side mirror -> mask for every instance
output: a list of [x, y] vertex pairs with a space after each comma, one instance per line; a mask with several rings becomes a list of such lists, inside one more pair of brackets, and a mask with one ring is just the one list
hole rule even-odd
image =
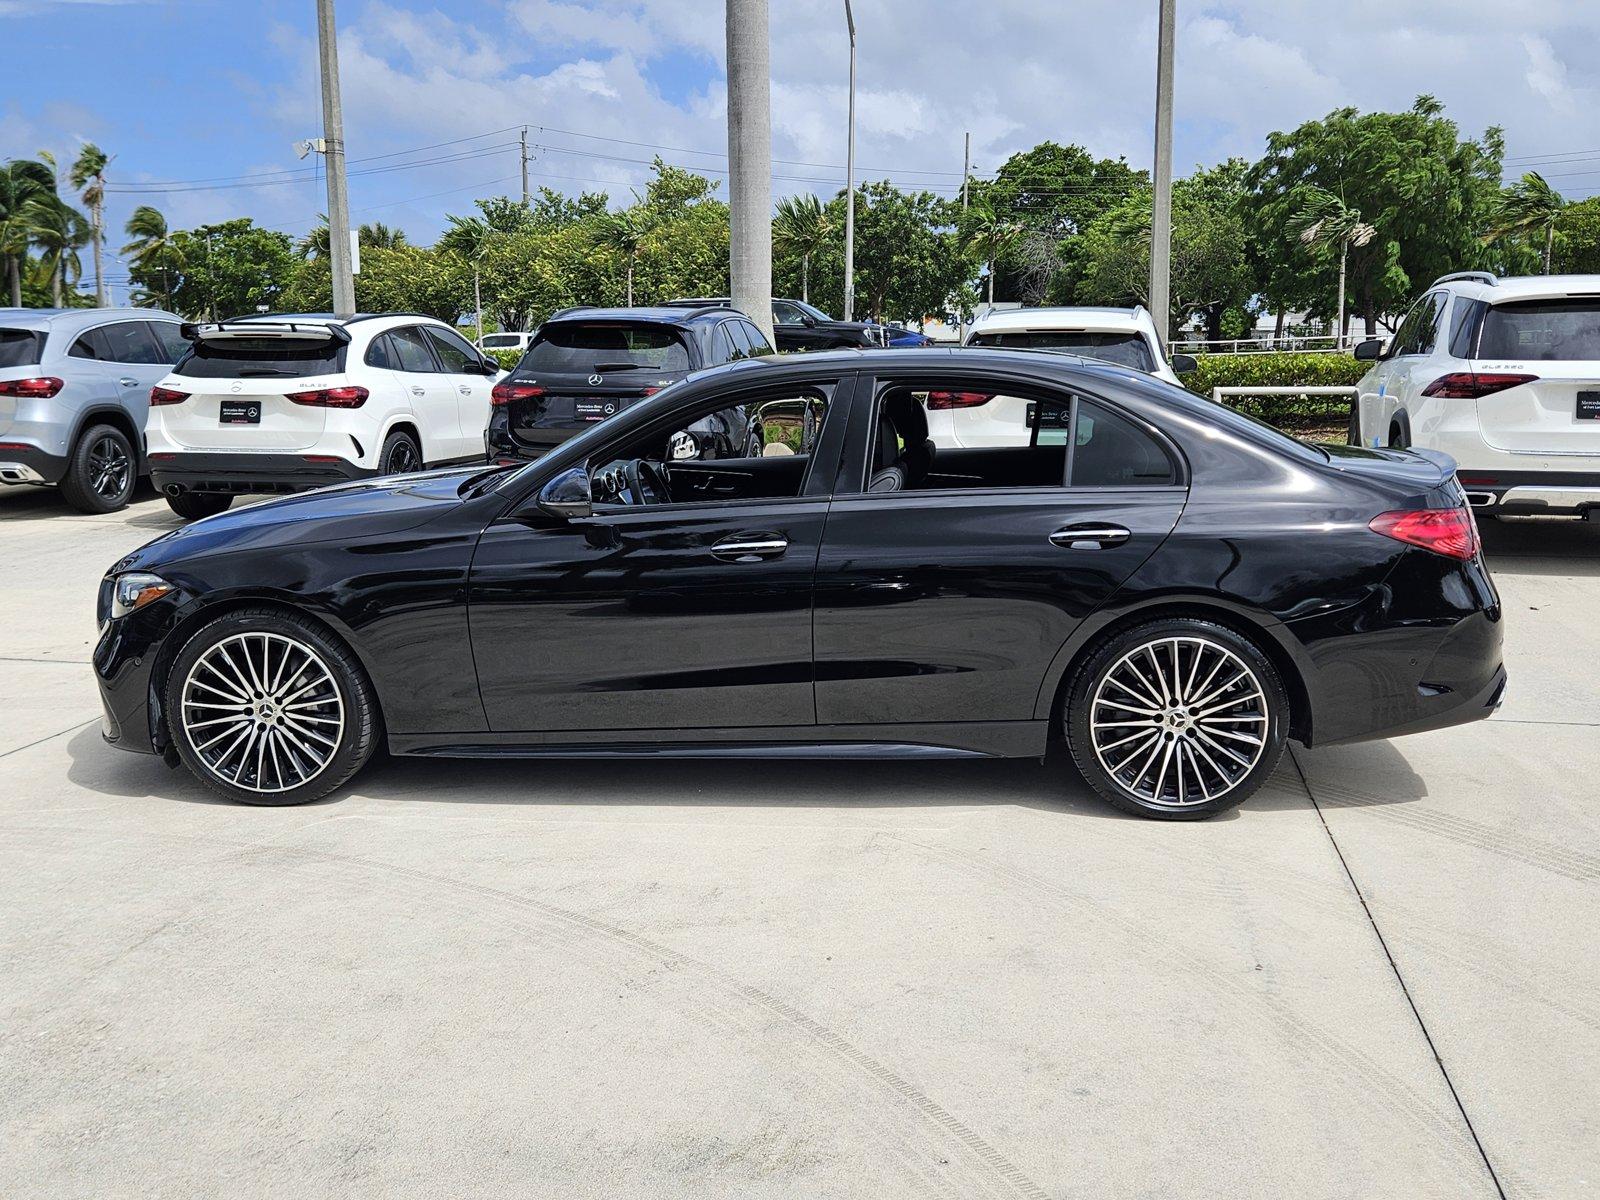
[[1373, 338], [1362, 341], [1355, 346], [1353, 353], [1355, 359], [1361, 361], [1376, 361], [1384, 358], [1384, 344], [1382, 340]]
[[562, 472], [546, 483], [539, 493], [537, 500], [538, 507], [547, 514], [563, 520], [570, 520], [586, 518], [592, 515], [592, 496], [590, 480], [587, 469], [575, 467]]
[[1170, 356], [1170, 365], [1175, 374], [1181, 375], [1190, 373], [1196, 370], [1198, 365], [1196, 357], [1185, 353], [1177, 353]]
[[817, 323], [815, 318], [807, 314], [803, 314], [801, 318], [802, 325], [809, 328], [815, 327]]
[[484, 375], [488, 377], [493, 377], [499, 374], [501, 369], [497, 361], [485, 355], [480, 361], [480, 367]]
[[668, 458], [673, 461], [692, 460], [700, 457], [702, 446], [700, 435], [691, 431], [678, 431], [668, 438]]

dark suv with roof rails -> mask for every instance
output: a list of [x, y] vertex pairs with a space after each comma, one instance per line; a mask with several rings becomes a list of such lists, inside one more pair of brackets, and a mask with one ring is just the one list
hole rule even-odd
[[[759, 328], [740, 313], [719, 305], [702, 308], [666, 307], [611, 308], [581, 307], [560, 310], [547, 319], [514, 369], [494, 387], [485, 444], [490, 459], [536, 458], [578, 433], [703, 368], [773, 352]], [[761, 452], [761, 430], [750, 426], [741, 410], [712, 414], [686, 431], [694, 441], [680, 447], [681, 457], [726, 458]]]
[[[875, 348], [890, 345], [894, 336], [888, 327], [871, 322], [835, 320], [819, 309], [804, 301], [787, 298], [772, 298], [772, 313], [774, 334], [778, 349], [785, 352], [826, 349]], [[667, 304], [674, 307], [696, 307], [715, 306], [729, 309], [733, 303], [729, 297], [671, 299]], [[901, 337], [921, 338], [901, 330]], [[909, 344], [931, 344], [926, 339]]]

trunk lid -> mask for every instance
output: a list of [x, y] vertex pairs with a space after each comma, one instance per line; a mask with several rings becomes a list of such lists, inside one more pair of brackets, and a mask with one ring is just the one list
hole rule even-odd
[[1465, 502], [1455, 477], [1455, 460], [1442, 452], [1426, 449], [1410, 449], [1406, 450], [1357, 447], [1333, 444], [1320, 444], [1316, 447], [1327, 455], [1332, 466], [1344, 473], [1378, 484], [1398, 497], [1424, 497], [1435, 506], [1452, 506]]
[[1497, 449], [1519, 454], [1600, 458], [1600, 362], [1580, 361], [1477, 361], [1472, 365], [1480, 373], [1524, 374], [1537, 377], [1532, 381], [1479, 397], [1476, 402], [1479, 423], [1485, 443]]

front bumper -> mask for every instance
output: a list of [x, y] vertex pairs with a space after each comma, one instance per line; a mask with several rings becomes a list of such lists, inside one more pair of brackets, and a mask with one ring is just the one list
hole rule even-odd
[[162, 711], [163, 701], [153, 683], [162, 676], [177, 645], [167, 639], [187, 615], [193, 612], [193, 599], [178, 592], [114, 621], [105, 619], [109, 595], [109, 578], [103, 582], [100, 603], [102, 623], [92, 662], [102, 704], [102, 736], [108, 744], [139, 753], [160, 753], [166, 749], [165, 723]]
[[290, 454], [161, 453], [150, 454], [148, 461], [151, 478], [157, 489], [170, 494], [174, 487], [183, 492], [217, 493], [235, 495], [292, 493], [374, 476], [377, 471], [334, 456], [302, 456]]
[[57, 484], [66, 474], [68, 461], [65, 456], [53, 454], [28, 443], [0, 438], [0, 484]]

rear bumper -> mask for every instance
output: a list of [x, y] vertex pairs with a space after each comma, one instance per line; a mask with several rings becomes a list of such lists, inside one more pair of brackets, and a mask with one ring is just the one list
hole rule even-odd
[[0, 437], [0, 484], [55, 484], [66, 475], [68, 461], [65, 456], [53, 454], [30, 444]]
[[1600, 507], [1600, 471], [1497, 471], [1462, 468], [1458, 473], [1461, 484], [1474, 508], [1484, 511], [1518, 515], [1585, 515], [1586, 510]]
[[181, 491], [229, 494], [264, 494], [297, 492], [377, 475], [376, 471], [344, 459], [321, 456], [315, 459], [289, 454], [237, 454], [213, 453], [159, 453], [151, 455], [148, 462], [152, 482], [160, 491], [169, 492], [174, 486]]

